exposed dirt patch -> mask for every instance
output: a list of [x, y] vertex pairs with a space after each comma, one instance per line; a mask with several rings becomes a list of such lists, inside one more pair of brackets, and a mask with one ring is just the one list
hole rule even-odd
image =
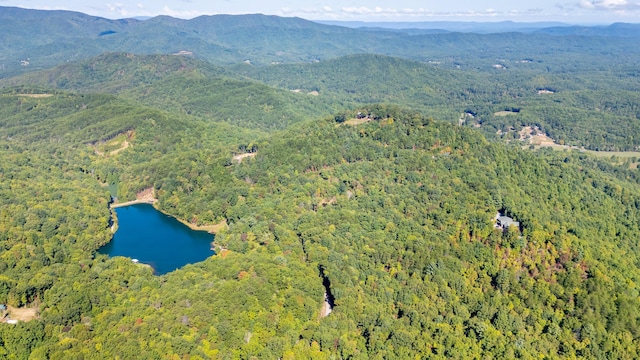
[[529, 140], [530, 144], [534, 145], [545, 146], [550, 146], [557, 145], [554, 141], [554, 140], [549, 137], [545, 135], [539, 135], [533, 137]]
[[520, 140], [524, 141], [528, 141], [529, 144], [540, 146], [551, 146], [556, 145], [555, 141], [544, 133], [541, 129], [536, 126], [535, 127], [527, 126], [522, 129], [519, 134], [520, 136]]
[[237, 162], [238, 164], [241, 163], [243, 159], [250, 157], [255, 157], [257, 154], [257, 152], [253, 152], [255, 153], [246, 153], [240, 154], [233, 156], [233, 161]]
[[366, 118], [355, 118], [347, 120], [343, 123], [345, 124], [353, 126], [361, 125], [362, 124], [372, 121], [372, 119], [368, 117], [364, 117]]
[[16, 308], [11, 306], [7, 306], [8, 311], [10, 319], [25, 322], [27, 322], [38, 318], [38, 308], [27, 308], [29, 307]]
[[123, 207], [131, 205], [145, 203], [150, 204], [154, 204], [157, 200], [155, 197], [155, 190], [152, 186], [148, 188], [141, 191], [136, 194], [136, 200], [125, 202], [112, 203], [111, 208]]
[[217, 224], [209, 225], [198, 225], [179, 219], [177, 219], [181, 222], [190, 228], [190, 229], [200, 231], [206, 231], [213, 234], [217, 233], [222, 230], [228, 228], [228, 226], [225, 220]]
[[153, 201], [155, 200], [155, 190], [152, 186], [148, 188], [141, 191], [136, 194], [136, 199], [140, 200]]
[[124, 133], [116, 135], [113, 139], [107, 141], [95, 143], [90, 145], [93, 149], [96, 155], [101, 156], [108, 156], [115, 155], [128, 148], [131, 146], [131, 142], [135, 137], [135, 130], [130, 130]]
[[129, 148], [130, 144], [127, 140], [124, 140], [121, 147], [117, 149], [112, 151], [108, 154], [113, 155], [114, 155], [128, 148]]
[[18, 94], [17, 96], [23, 97], [36, 98], [46, 98], [51, 97], [54, 95], [52, 94]]
[[328, 205], [332, 205], [337, 203], [337, 197], [335, 196], [330, 199], [322, 199], [318, 204], [319, 206], [323, 206], [323, 207]]
[[321, 308], [320, 317], [321, 319], [327, 317], [332, 311], [331, 305], [329, 303], [327, 299], [327, 295], [325, 293], [325, 300]]

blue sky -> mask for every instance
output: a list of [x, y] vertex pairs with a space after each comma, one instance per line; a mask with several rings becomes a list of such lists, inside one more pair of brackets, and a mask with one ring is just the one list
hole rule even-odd
[[596, 23], [629, 22], [640, 23], [640, 0], [522, 0], [518, 1], [496, 0], [475, 1], [469, 0], [441, 1], [409, 0], [382, 1], [342, 0], [296, 1], [274, 0], [251, 1], [247, 0], [169, 0], [165, 1], [151, 0], [123, 1], [113, 0], [100, 1], [92, 0], [0, 0], [0, 6], [15, 6], [34, 9], [58, 9], [78, 11], [92, 15], [112, 18], [165, 15], [182, 18], [192, 18], [200, 15], [260, 13], [283, 16], [296, 16], [312, 20], [401, 21], [500, 21], [504, 20], [523, 21], [560, 21], [572, 23]]

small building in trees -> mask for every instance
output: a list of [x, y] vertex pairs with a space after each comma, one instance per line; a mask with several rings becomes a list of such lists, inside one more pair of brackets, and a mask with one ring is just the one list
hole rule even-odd
[[503, 214], [504, 213], [498, 212], [495, 219], [495, 227], [499, 229], [505, 230], [509, 228], [511, 226], [516, 226], [519, 230], [520, 228], [520, 223], [516, 221], [512, 218]]

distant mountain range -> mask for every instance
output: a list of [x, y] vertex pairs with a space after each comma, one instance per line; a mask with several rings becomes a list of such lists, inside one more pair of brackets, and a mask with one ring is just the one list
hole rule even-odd
[[525, 23], [521, 22], [506, 21], [496, 22], [467, 22], [445, 21], [421, 22], [375, 22], [353, 21], [316, 21], [322, 24], [364, 29], [370, 28], [402, 30], [406, 31], [415, 30], [425, 30], [433, 32], [437, 31], [454, 32], [489, 33], [512, 32], [531, 32], [542, 29], [552, 27], [573, 27], [569, 24], [560, 22], [529, 22]]
[[[259, 15], [225, 15], [203, 16], [188, 20], [159, 16], [145, 20], [131, 19], [111, 20], [75, 12], [31, 10], [13, 7], [0, 7], [0, 78], [51, 67], [61, 63], [90, 58], [106, 52], [121, 51], [140, 54], [172, 54], [187, 55], [221, 65], [238, 64], [244, 62], [259, 66], [283, 63], [310, 63], [352, 54], [369, 53], [403, 57], [424, 62], [442, 63], [450, 67], [467, 66], [490, 69], [500, 59], [515, 61], [526, 59], [534, 60], [544, 52], [535, 50], [541, 45], [554, 47], [554, 53], [598, 48], [598, 56], [613, 56], [606, 61], [614, 65], [617, 58], [611, 54], [639, 51], [628, 46], [628, 37], [640, 37], [640, 24], [615, 24], [603, 27], [568, 26], [561, 23], [461, 23], [449, 22], [427, 23], [322, 23], [295, 18]], [[575, 39], [576, 34], [590, 39]], [[352, 28], [360, 24], [369, 27]]]

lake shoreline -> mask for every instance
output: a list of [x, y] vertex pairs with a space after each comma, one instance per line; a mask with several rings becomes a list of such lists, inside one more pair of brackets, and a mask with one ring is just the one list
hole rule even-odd
[[187, 265], [203, 261], [216, 254], [214, 247], [215, 235], [206, 231], [194, 231], [192, 226], [187, 226], [186, 222], [158, 209], [159, 202], [141, 201], [136, 201], [124, 202], [110, 209], [117, 229], [108, 243], [98, 249], [99, 253], [110, 257], [119, 256], [131, 258], [132, 262], [150, 266], [153, 270], [154, 275], [163, 275]]
[[112, 209], [130, 206], [140, 204], [147, 204], [151, 205], [158, 211], [166, 215], [174, 218], [184, 225], [195, 231], [205, 231], [211, 234], [215, 234], [219, 232], [223, 229], [227, 227], [226, 219], [217, 224], [207, 225], [199, 225], [193, 224], [183, 219], [179, 218], [160, 209], [156, 205], [158, 199], [138, 199], [130, 201], [121, 203], [113, 203], [109, 206]]
[[166, 215], [171, 216], [192, 230], [199, 231], [206, 231], [209, 233], [214, 235], [227, 226], [226, 221], [225, 220], [218, 224], [208, 225], [198, 225], [190, 223], [182, 219], [175, 217], [172, 215], [168, 214], [161, 210], [156, 208], [159, 211]]
[[121, 203], [112, 203], [109, 208], [117, 208], [129, 206], [139, 204], [149, 204], [154, 205], [157, 201], [157, 199], [150, 199], [152, 200], [146, 199], [139, 199], [135, 200]]

